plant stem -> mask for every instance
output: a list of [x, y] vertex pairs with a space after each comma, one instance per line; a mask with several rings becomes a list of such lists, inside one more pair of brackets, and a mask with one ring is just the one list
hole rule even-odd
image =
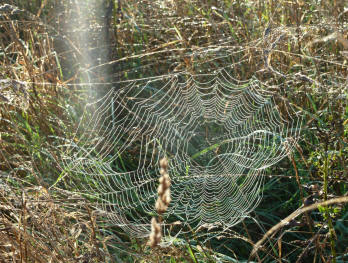
[[[334, 237], [335, 239], [335, 233], [329, 211], [329, 207], [325, 207], [325, 216], [327, 219], [329, 228], [330, 238], [330, 243], [331, 251], [333, 258], [333, 263], [336, 263], [336, 259], [335, 242]], [[327, 201], [328, 185], [328, 153], [327, 148], [325, 152], [324, 167], [323, 175], [324, 185], [324, 190], [323, 188], [324, 194], [324, 201]]]

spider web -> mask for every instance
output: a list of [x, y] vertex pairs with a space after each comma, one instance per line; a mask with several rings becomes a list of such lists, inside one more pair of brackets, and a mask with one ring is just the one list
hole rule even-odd
[[[163, 225], [167, 233], [175, 234], [196, 229], [217, 227], [230, 228], [249, 215], [261, 200], [266, 169], [277, 163], [291, 152], [298, 139], [302, 119], [280, 94], [281, 87], [289, 85], [286, 81], [281, 82], [274, 78], [268, 82], [261, 79], [262, 71], [271, 76], [284, 77], [280, 70], [270, 63], [271, 53], [287, 32], [284, 28], [274, 29], [261, 38], [242, 45], [237, 43], [233, 37], [223, 34], [208, 40], [206, 20], [175, 17], [169, 13], [159, 19], [132, 18], [129, 27], [118, 32], [127, 35], [132, 30], [143, 36], [147, 34], [160, 35], [169, 43], [182, 43], [180, 31], [167, 28], [172, 24], [180, 25], [181, 30], [188, 24], [202, 34], [193, 34], [192, 38], [200, 47], [175, 48], [165, 42], [152, 50], [125, 43], [118, 51], [123, 50], [124, 58], [91, 66], [86, 71], [89, 81], [87, 88], [89, 95], [84, 113], [79, 123], [75, 138], [68, 140], [65, 146], [64, 172], [58, 181], [68, 184], [70, 189], [77, 189], [98, 204], [98, 211], [114, 225], [120, 227], [132, 236], [145, 237], [149, 235], [151, 218], [156, 215], [155, 207], [159, 175], [159, 160], [165, 156], [169, 159], [169, 174], [171, 178], [171, 202], [163, 218]], [[92, 77], [113, 64], [117, 69], [108, 83]], [[252, 74], [242, 72], [247, 65], [253, 65], [250, 59], [265, 62]], [[288, 39], [293, 35], [289, 28]]]
[[154, 205], [157, 195], [159, 172], [159, 160], [165, 156], [169, 159], [169, 171], [172, 181], [171, 191], [173, 200], [164, 216], [164, 222], [168, 227], [179, 222], [183, 226], [196, 228], [204, 226], [221, 226], [228, 228], [238, 223], [256, 207], [260, 201], [265, 169], [276, 163], [287, 155], [298, 138], [300, 127], [300, 121], [289, 105], [278, 103], [275, 94], [264, 88], [262, 83], [254, 78], [247, 81], [240, 81], [232, 77], [224, 68], [209, 74], [199, 74], [181, 73], [149, 79], [127, 81], [124, 86], [111, 89], [98, 100], [87, 105], [84, 117], [81, 121], [79, 143], [70, 146], [65, 164], [65, 170], [69, 171], [71, 183], [86, 194], [98, 202], [100, 210], [104, 212], [114, 225], [122, 227], [129, 234], [137, 236], [148, 236], [151, 217], [156, 214]]

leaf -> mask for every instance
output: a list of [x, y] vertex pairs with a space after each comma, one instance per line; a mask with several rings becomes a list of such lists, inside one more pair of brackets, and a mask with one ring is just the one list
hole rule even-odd
[[189, 244], [188, 243], [187, 248], [192, 259], [193, 259], [194, 263], [198, 263], [196, 258]]

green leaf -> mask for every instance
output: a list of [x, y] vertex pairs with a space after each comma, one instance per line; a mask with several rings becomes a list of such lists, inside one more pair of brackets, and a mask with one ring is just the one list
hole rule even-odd
[[191, 257], [194, 262], [194, 263], [198, 263], [196, 258], [190, 246], [191, 245], [187, 245], [187, 248]]

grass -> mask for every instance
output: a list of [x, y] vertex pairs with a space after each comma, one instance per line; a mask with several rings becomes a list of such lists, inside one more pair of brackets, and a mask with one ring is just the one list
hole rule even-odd
[[[24, 11], [16, 13], [1, 13], [0, 22], [0, 78], [10, 84], [1, 84], [0, 111], [0, 201], [0, 258], [12, 262], [150, 262], [247, 262], [256, 242], [264, 237], [268, 237], [252, 260], [259, 262], [347, 262], [348, 210], [345, 204], [332, 204], [309, 211], [291, 220], [271, 236], [263, 235], [273, 226], [301, 207], [338, 197], [347, 197], [348, 110], [346, 85], [347, 67], [347, 14], [343, 1], [276, 1], [162, 1], [167, 5], [166, 14], [159, 6], [159, 2], [116, 1], [107, 44], [97, 37], [86, 47], [82, 47], [77, 34], [63, 32], [64, 22], [75, 15], [66, 1], [21, 1], [9, 1]], [[61, 139], [73, 139], [77, 121], [83, 110], [83, 92], [78, 84], [85, 81], [84, 65], [79, 65], [81, 50], [92, 49], [95, 59], [106, 48], [111, 50], [108, 58], [103, 58], [109, 65], [96, 67], [91, 74], [92, 81], [105, 83], [142, 76], [147, 77], [185, 70], [193, 73], [226, 66], [237, 62], [240, 68], [234, 72], [236, 78], [245, 79], [255, 75], [269, 85], [279, 86], [278, 93], [304, 115], [304, 121], [301, 140], [291, 158], [282, 160], [277, 166], [269, 168], [268, 174], [274, 177], [267, 178], [263, 188], [263, 198], [257, 209], [240, 224], [222, 234], [207, 233], [211, 238], [206, 242], [199, 238], [201, 231], [176, 240], [171, 247], [151, 250], [145, 245], [146, 241], [129, 237], [95, 212], [95, 205], [80, 194], [75, 195], [57, 186], [49, 188], [57, 181], [61, 172], [60, 160], [63, 156], [60, 147]], [[89, 14], [94, 24], [104, 27], [104, 20], [100, 19], [103, 5], [99, 3]], [[120, 158], [120, 169], [124, 170], [134, 165], [133, 157], [128, 153]], [[217, 48], [225, 50], [220, 59], [211, 60], [217, 53], [208, 53], [203, 57], [195, 57], [193, 52], [200, 53]], [[90, 27], [91, 35], [99, 36], [98, 27]], [[21, 85], [8, 80], [23, 81]]]

